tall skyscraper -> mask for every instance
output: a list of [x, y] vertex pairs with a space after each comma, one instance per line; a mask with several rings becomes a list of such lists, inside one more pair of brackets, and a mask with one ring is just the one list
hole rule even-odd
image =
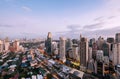
[[15, 51], [19, 51], [19, 46], [20, 42], [17, 40], [16, 39], [13, 43], [13, 48], [14, 46]]
[[120, 43], [115, 43], [113, 46], [113, 61], [114, 65], [120, 64]]
[[108, 56], [109, 58], [109, 45], [107, 43], [103, 43], [102, 45], [102, 49], [104, 53], [104, 56]]
[[66, 55], [65, 57], [66, 54], [65, 45], [66, 47], [65, 43], [66, 45], [65, 40], [65, 39], [66, 38], [60, 37], [60, 54], [59, 52], [60, 56], [60, 60], [63, 62], [66, 62]]
[[108, 39], [107, 37], [107, 42], [110, 43], [114, 43], [114, 38], [110, 37]]
[[3, 52], [3, 42], [4, 41], [0, 40], [0, 53]]
[[114, 42], [114, 38], [110, 37], [108, 38], [107, 39], [107, 43], [109, 46], [109, 56], [110, 60], [113, 60], [113, 45], [115, 41]]
[[93, 47], [91, 46], [96, 42], [95, 39], [96, 38], [91, 38], [93, 39], [90, 39], [89, 43], [89, 47]]
[[72, 53], [73, 59], [78, 60], [76, 61], [80, 61], [80, 57], [78, 51], [78, 45], [77, 44], [73, 44], [72, 49]]
[[8, 37], [4, 40], [4, 50], [7, 51], [9, 50], [10, 43]]
[[116, 43], [120, 43], [120, 33], [117, 33], [115, 37]]
[[96, 43], [93, 43], [92, 48], [92, 57], [95, 61], [96, 59], [96, 53], [98, 49], [98, 47]]
[[81, 37], [80, 42], [80, 65], [86, 67], [87, 67], [88, 57], [88, 42], [87, 38]]
[[52, 42], [52, 51], [54, 55], [58, 55], [58, 43], [56, 42]]
[[103, 43], [105, 42], [103, 38], [101, 36], [98, 38], [97, 45], [99, 50], [103, 49], [102, 48]]
[[73, 44], [71, 39], [67, 39], [66, 42], [66, 51], [69, 51], [67, 50], [71, 49]]
[[104, 56], [103, 55], [103, 51], [102, 50], [98, 50], [96, 54], [96, 58], [97, 62], [96, 65], [97, 69], [97, 73], [102, 76], [104, 75], [104, 65], [103, 60]]
[[52, 55], [52, 47], [51, 49], [52, 41], [52, 36], [51, 32], [48, 32], [47, 40], [45, 42], [46, 51], [48, 55]]
[[90, 61], [92, 58], [92, 48], [90, 46], [88, 49], [88, 60]]
[[96, 54], [96, 60], [100, 62], [103, 62], [103, 51], [102, 50], [98, 50]]

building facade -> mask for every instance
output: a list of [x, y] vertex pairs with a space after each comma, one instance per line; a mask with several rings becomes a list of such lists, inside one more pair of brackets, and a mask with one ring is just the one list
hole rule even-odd
[[115, 37], [115, 39], [116, 43], [120, 43], [120, 33], [117, 33]]
[[113, 64], [115, 65], [120, 64], [120, 43], [115, 43], [113, 46]]
[[62, 62], [66, 62], [66, 49], [65, 51], [66, 47], [65, 49], [66, 44], [65, 46], [66, 42], [66, 39], [64, 37], [60, 37], [60, 47], [59, 51], [60, 49], [59, 55], [60, 53], [60, 59]]
[[87, 67], [88, 57], [88, 40], [86, 38], [82, 37], [80, 40], [80, 65], [86, 67]]
[[52, 55], [52, 47], [51, 49], [52, 43], [52, 36], [51, 32], [48, 32], [47, 40], [45, 42], [46, 52], [48, 55]]

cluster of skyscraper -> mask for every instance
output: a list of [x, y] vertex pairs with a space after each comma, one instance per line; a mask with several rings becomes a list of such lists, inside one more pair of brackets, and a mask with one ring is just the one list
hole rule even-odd
[[17, 52], [24, 49], [22, 46], [21, 44], [20, 46], [20, 42], [17, 40], [11, 41], [7, 38], [3, 40], [0, 40], [0, 53], [5, 52]]
[[71, 61], [75, 61], [79, 62], [79, 64], [80, 70], [85, 71], [90, 71], [95, 73], [100, 74], [103, 76], [106, 74], [114, 73], [113, 72], [113, 70], [114, 66], [120, 64], [120, 33], [117, 33], [115, 37], [115, 39], [112, 37], [106, 39], [108, 40], [106, 40], [100, 36], [97, 41], [95, 38], [89, 40], [81, 35], [80, 36], [80, 40], [76, 39], [67, 39], [63, 37], [61, 37], [60, 36], [59, 41], [52, 41], [52, 35], [49, 31], [47, 39], [45, 43], [46, 51], [49, 55], [58, 57], [63, 63], [67, 62], [67, 60], [72, 59]]

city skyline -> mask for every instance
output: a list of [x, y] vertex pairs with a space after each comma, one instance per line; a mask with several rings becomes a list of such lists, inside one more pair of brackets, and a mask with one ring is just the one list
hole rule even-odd
[[120, 9], [119, 0], [92, 0], [94, 1], [86, 0], [61, 0], [44, 0], [46, 1], [40, 0], [42, 1], [36, 0], [37, 1], [29, 0], [1, 0], [0, 3], [0, 10], [1, 8], [0, 17], [0, 30], [1, 28], [0, 37], [2, 38], [7, 36], [11, 38], [21, 38], [25, 37], [32, 38], [43, 36], [44, 37], [47, 33], [48, 31], [52, 32], [52, 33], [55, 38], [58, 38], [58, 36], [64, 36], [68, 37], [79, 38], [80, 33], [81, 34], [88, 37], [95, 37], [96, 35], [101, 36], [112, 36], [116, 33], [120, 31], [119, 26], [120, 28], [120, 24], [119, 22], [120, 18], [119, 13], [120, 13]]

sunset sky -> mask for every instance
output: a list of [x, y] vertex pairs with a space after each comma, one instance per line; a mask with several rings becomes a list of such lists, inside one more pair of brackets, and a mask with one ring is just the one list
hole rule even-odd
[[87, 37], [95, 37], [96, 35], [107, 36], [115, 36], [113, 35], [117, 32], [120, 32], [120, 0], [0, 0], [0, 38], [6, 37], [7, 36], [13, 38], [19, 38], [26, 37], [31, 38], [42, 37], [46, 37], [46, 35], [48, 32], [52, 32], [53, 36], [57, 38], [58, 36], [62, 36], [79, 38], [80, 33], [81, 34]]

